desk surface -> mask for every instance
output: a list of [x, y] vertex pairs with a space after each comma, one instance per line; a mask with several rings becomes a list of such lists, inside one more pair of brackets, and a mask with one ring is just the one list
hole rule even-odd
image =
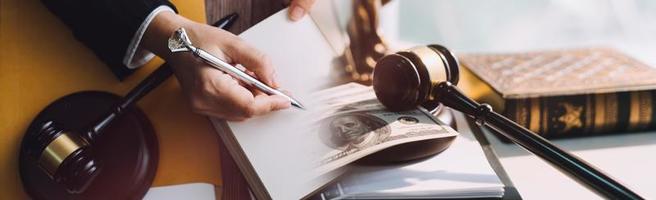
[[[649, 199], [656, 197], [656, 190], [654, 190], [653, 180], [656, 180], [656, 158], [654, 154], [656, 150], [656, 131], [636, 133], [569, 139], [553, 140], [555, 144], [594, 165], [626, 185], [642, 196]], [[566, 176], [542, 160], [526, 151], [517, 145], [504, 143], [488, 131], [484, 131], [493, 148], [514, 184], [524, 199], [603, 199], [594, 193]]]

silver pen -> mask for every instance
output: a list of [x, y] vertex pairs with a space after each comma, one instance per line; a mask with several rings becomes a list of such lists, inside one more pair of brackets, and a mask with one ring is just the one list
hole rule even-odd
[[171, 52], [191, 52], [198, 57], [211, 66], [240, 80], [245, 83], [254, 87], [269, 95], [279, 95], [289, 99], [292, 105], [303, 110], [304, 106], [297, 100], [286, 94], [267, 85], [234, 66], [199, 48], [193, 46], [184, 28], [178, 28], [168, 41], [168, 46]]

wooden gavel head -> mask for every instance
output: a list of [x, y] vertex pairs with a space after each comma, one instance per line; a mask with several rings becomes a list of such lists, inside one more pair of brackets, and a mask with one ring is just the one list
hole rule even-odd
[[19, 172], [24, 189], [31, 199], [104, 199], [109, 197], [117, 199], [141, 199], [152, 183], [156, 170], [159, 156], [157, 138], [148, 118], [138, 107], [132, 106], [116, 110], [117, 106], [124, 102], [122, 97], [107, 92], [91, 91], [82, 91], [61, 97], [44, 108], [33, 120], [27, 129], [22, 141], [19, 158]]
[[64, 130], [52, 121], [46, 121], [36, 133], [32, 145], [34, 147], [29, 154], [32, 158], [36, 160], [40, 168], [51, 178], [55, 181], [63, 185], [69, 192], [74, 194], [83, 192], [90, 184], [98, 174], [100, 168], [95, 158], [89, 145], [89, 141], [79, 134]]
[[385, 56], [378, 61], [374, 70], [373, 83], [373, 87], [377, 97], [382, 104], [392, 111], [401, 111], [415, 108], [420, 105], [430, 111], [435, 111], [440, 108], [440, 103], [433, 92], [439, 83], [448, 82], [455, 85], [458, 81], [459, 77], [458, 63], [456, 57], [446, 48], [440, 45], [434, 44], [433, 45], [421, 46], [416, 47]]

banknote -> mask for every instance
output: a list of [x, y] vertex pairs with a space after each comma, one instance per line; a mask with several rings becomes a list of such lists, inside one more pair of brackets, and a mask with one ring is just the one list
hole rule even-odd
[[366, 156], [387, 148], [400, 144], [430, 139], [456, 136], [457, 132], [451, 128], [441, 124], [429, 113], [425, 109], [419, 108], [402, 112], [390, 112], [376, 99], [373, 88], [354, 83], [349, 83], [317, 92], [314, 97], [321, 106], [314, 111], [315, 120], [312, 126], [317, 137], [325, 147], [318, 161], [317, 174], [325, 173], [344, 166]]

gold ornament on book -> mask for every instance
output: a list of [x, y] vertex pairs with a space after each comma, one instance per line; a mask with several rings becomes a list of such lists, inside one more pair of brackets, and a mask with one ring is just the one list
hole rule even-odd
[[565, 124], [565, 128], [564, 128], [563, 132], [566, 132], [574, 128], [582, 128], [581, 115], [583, 108], [582, 106], [575, 106], [569, 103], [559, 103], [561, 104], [559, 105], [565, 109], [565, 113], [561, 116], [557, 120]]

